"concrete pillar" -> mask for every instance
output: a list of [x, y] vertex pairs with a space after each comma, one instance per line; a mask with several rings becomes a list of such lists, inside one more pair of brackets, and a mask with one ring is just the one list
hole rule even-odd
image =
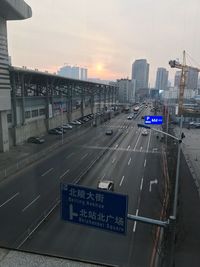
[[4, 152], [9, 150], [9, 138], [8, 131], [7, 114], [7, 110], [11, 109], [10, 88], [10, 81], [8, 65], [8, 56], [7, 35], [7, 25], [6, 20], [0, 17], [0, 152]]
[[81, 116], [83, 117], [84, 116], [85, 104], [85, 92], [83, 86], [82, 88], [81, 91], [82, 89], [81, 98]]
[[91, 113], [94, 113], [94, 95], [91, 95], [90, 102]]
[[99, 87], [99, 91], [98, 98], [99, 96], [98, 102], [99, 100], [98, 110], [100, 113], [101, 109], [101, 87]]
[[22, 97], [21, 99], [22, 103], [21, 101], [22, 106], [21, 104], [22, 119], [22, 125], [26, 124], [25, 123], [25, 94], [24, 90], [25, 92], [24, 80], [24, 76], [22, 73], [21, 78], [21, 97]]
[[1, 111], [0, 114], [0, 151], [3, 152], [9, 151], [9, 141], [8, 134], [7, 117], [7, 112], [5, 111]]
[[69, 123], [72, 119], [72, 96], [73, 92], [72, 92], [73, 90], [71, 85], [70, 88], [68, 90], [67, 105], [67, 117]]

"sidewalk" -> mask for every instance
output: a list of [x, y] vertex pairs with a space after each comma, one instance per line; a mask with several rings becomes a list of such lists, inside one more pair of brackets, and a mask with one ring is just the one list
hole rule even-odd
[[[184, 156], [184, 158], [182, 154], [180, 166], [180, 174], [178, 210], [178, 217], [177, 234], [175, 256], [175, 267], [199, 267], [200, 265], [200, 222], [200, 193], [199, 189], [200, 181], [200, 129], [190, 129], [182, 128], [186, 138], [183, 139], [182, 149]], [[178, 126], [175, 130], [176, 134], [178, 134]]]
[[[185, 138], [183, 139], [182, 146], [182, 150], [184, 154], [186, 160], [189, 167], [195, 183], [200, 197], [200, 129], [191, 129], [183, 128], [183, 131], [185, 135]], [[179, 133], [179, 129], [177, 126], [175, 129], [174, 127], [174, 131], [176, 135], [177, 137]]]

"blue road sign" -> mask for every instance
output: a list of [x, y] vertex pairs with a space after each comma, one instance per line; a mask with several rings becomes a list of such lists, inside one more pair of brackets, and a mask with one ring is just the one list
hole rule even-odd
[[61, 184], [61, 218], [66, 221], [98, 228], [109, 231], [122, 234], [126, 234], [127, 221], [128, 205], [128, 196], [115, 193], [109, 191], [97, 190], [76, 185], [67, 185]]
[[163, 122], [163, 117], [161, 116], [145, 116], [144, 119], [145, 124], [162, 124]]

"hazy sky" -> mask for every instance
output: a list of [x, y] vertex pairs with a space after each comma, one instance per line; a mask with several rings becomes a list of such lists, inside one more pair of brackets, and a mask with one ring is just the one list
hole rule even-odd
[[18, 66], [26, 66], [54, 72], [65, 63], [74, 65], [87, 66], [89, 77], [98, 77], [102, 79], [113, 79], [131, 77], [131, 65], [135, 59], [146, 58], [150, 65], [150, 80], [151, 86], [154, 86], [157, 67], [166, 67], [170, 72], [170, 78], [174, 76], [174, 71], [169, 68], [168, 63], [170, 59], [182, 58], [182, 52], [184, 49], [194, 58], [196, 62], [189, 60], [186, 62], [196, 66], [200, 61], [200, 0], [88, 0], [44, 0], [40, 1], [36, 0], [25, 0], [32, 7], [33, 17], [27, 20], [21, 21], [13, 21], [8, 23], [9, 47], [9, 52], [12, 57], [12, 64]]

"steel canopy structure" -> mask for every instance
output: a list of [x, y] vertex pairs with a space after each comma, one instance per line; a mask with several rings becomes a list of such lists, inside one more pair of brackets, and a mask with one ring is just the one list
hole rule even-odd
[[[35, 100], [41, 98], [45, 107], [45, 111], [46, 119], [50, 119], [51, 115], [50, 117], [48, 106], [60, 103], [61, 107], [65, 107], [65, 111], [67, 112], [69, 121], [71, 120], [74, 102], [79, 100], [81, 111], [81, 116], [84, 116], [84, 110], [86, 102], [88, 102], [91, 109], [91, 113], [93, 113], [95, 103], [98, 107], [98, 111], [110, 105], [115, 105], [117, 98], [118, 90], [118, 86], [109, 85], [98, 83], [67, 78], [46, 72], [42, 72], [35, 70], [30, 70], [25, 67], [24, 68], [10, 67], [11, 87], [12, 104], [14, 119], [14, 127], [25, 124], [26, 101], [29, 99]], [[20, 101], [22, 109], [22, 120], [20, 124], [17, 115], [17, 111], [16, 109], [18, 100]]]

